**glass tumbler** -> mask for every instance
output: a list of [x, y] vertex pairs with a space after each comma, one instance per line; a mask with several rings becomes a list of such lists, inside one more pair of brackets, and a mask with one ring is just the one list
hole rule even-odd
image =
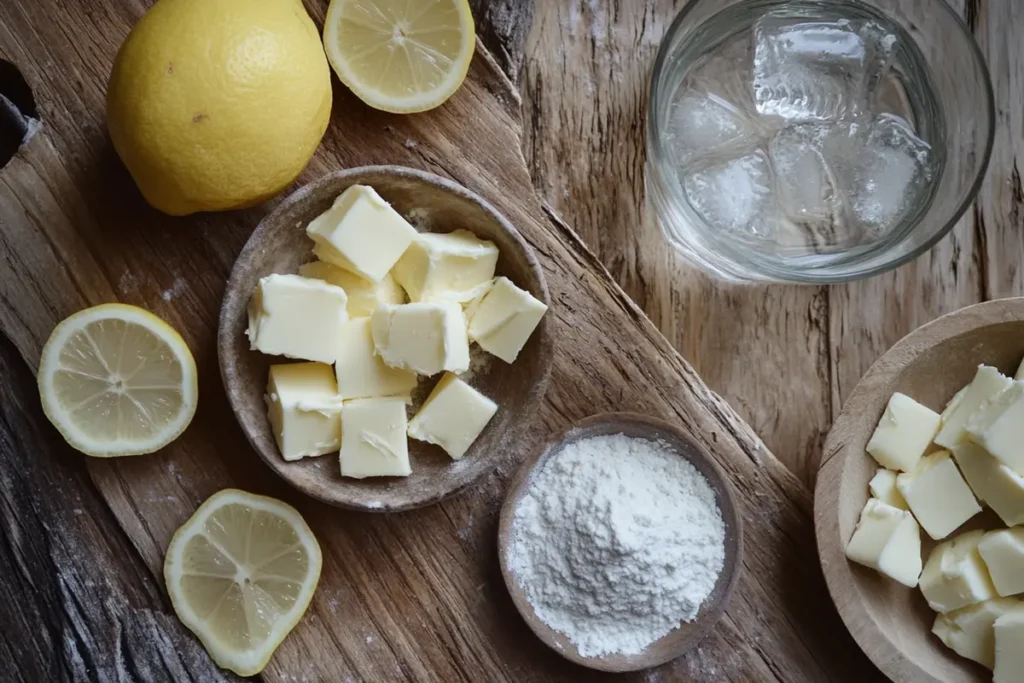
[[[927, 251], [949, 232], [976, 197], [991, 156], [994, 134], [994, 101], [990, 77], [980, 50], [960, 16], [942, 0], [689, 0], [674, 21], [660, 47], [653, 70], [646, 133], [646, 191], [666, 239], [689, 260], [711, 274], [728, 280], [820, 284], [860, 279], [898, 267]], [[912, 205], [878, 233], [863, 232], [861, 239], [848, 238], [841, 225], [834, 233], [818, 237], [820, 246], [795, 248], [782, 242], [769, 230], [730, 231], [706, 218], [709, 210], [697, 208], [683, 181], [686, 170], [672, 132], [673, 116], [695, 73], [700, 73], [711, 89], [722, 88], [725, 99], [744, 100], [755, 110], [752, 63], [756, 49], [754, 25], [767, 15], [802, 22], [882, 22], [899, 40], [884, 80], [877, 83], [870, 106], [877, 117], [889, 99], [930, 148], [928, 184]], [[749, 201], [745, 177], [720, 176], [716, 195], [705, 200], [728, 210], [745, 210], [727, 203]], [[900, 170], [884, 166], [878, 178], [868, 177], [857, 182], [887, 182], [886, 175]], [[774, 168], [772, 183], [782, 177], [773, 156], [757, 153]]]

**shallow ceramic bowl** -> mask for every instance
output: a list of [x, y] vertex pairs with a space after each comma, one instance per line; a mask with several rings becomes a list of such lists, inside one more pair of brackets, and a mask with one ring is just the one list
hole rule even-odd
[[348, 508], [377, 511], [396, 511], [429, 505], [457, 492], [488, 472], [522, 441], [517, 435], [528, 427], [532, 413], [543, 397], [553, 356], [547, 316], [543, 319], [512, 366], [492, 357], [471, 378], [469, 383], [499, 404], [498, 412], [463, 459], [453, 462], [439, 447], [409, 439], [412, 474], [408, 477], [373, 478], [361, 480], [342, 478], [337, 453], [290, 462], [282, 459], [270, 430], [264, 398], [270, 364], [295, 361], [251, 351], [245, 332], [247, 325], [247, 304], [260, 278], [273, 273], [295, 273], [301, 264], [314, 260], [305, 230], [309, 222], [328, 208], [341, 192], [353, 184], [368, 184], [422, 230], [450, 231], [462, 228], [493, 242], [501, 249], [497, 271], [548, 304], [548, 290], [537, 259], [516, 229], [483, 199], [458, 184], [434, 175], [403, 167], [383, 166], [348, 169], [330, 174], [294, 192], [258, 225], [237, 259], [225, 292], [218, 332], [218, 351], [223, 381], [236, 417], [256, 451], [276, 473], [300, 490], [327, 503]]
[[[501, 571], [515, 606], [532, 631], [547, 645], [572, 662], [597, 670], [613, 672], [637, 671], [662, 664], [680, 656], [693, 647], [714, 625], [721, 617], [737, 581], [742, 563], [742, 529], [731, 489], [723, 473], [706, 452], [684, 431], [664, 421], [640, 415], [627, 413], [609, 413], [590, 417], [569, 428], [543, 447], [523, 464], [511, 485], [500, 514], [498, 546]], [[584, 657], [564, 635], [552, 629], [539, 619], [527, 599], [516, 577], [509, 569], [507, 560], [516, 506], [529, 487], [533, 473], [569, 444], [586, 438], [622, 433], [628, 436], [663, 441], [704, 475], [715, 494], [725, 525], [725, 557], [722, 571], [712, 592], [703, 604], [694, 620], [683, 624], [653, 643], [640, 653], [631, 655], [614, 654], [597, 657]]]
[[[930, 633], [935, 616], [918, 589], [909, 589], [845, 558], [844, 552], [868, 496], [868, 483], [879, 466], [864, 450], [893, 392], [902, 392], [939, 413], [957, 391], [972, 380], [979, 364], [993, 365], [1012, 377], [1024, 356], [1024, 299], [1018, 298], [979, 304], [940, 318], [907, 336], [875, 363], [852, 392], [827, 439], [815, 490], [815, 522], [820, 559], [832, 598], [844, 622], [865, 653], [891, 680], [903, 683], [978, 683], [991, 680], [991, 672], [953, 653]], [[989, 511], [968, 522], [963, 529], [1005, 526]], [[922, 532], [924, 558], [935, 544]]]

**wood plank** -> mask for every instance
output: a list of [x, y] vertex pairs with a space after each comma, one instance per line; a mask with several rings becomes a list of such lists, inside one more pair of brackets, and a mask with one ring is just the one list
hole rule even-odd
[[712, 388], [723, 397], [802, 480], [812, 484], [822, 444], [831, 420], [828, 294], [825, 288], [734, 285], [709, 280], [668, 248], [644, 195], [644, 135], [650, 73], [658, 46], [681, 4], [670, 0], [606, 3], [573, 0], [567, 3], [540, 3], [528, 46], [522, 91], [527, 125], [524, 147], [534, 184], [544, 200], [566, 217], [619, 283]]
[[235, 680], [219, 671], [196, 640], [187, 635], [168, 606], [151, 571], [141, 560], [90, 480], [82, 456], [68, 447], [42, 415], [34, 377], [8, 339], [1, 338], [0, 347], [0, 465], [0, 500], [4, 520], [0, 537], [0, 618], [5, 625], [0, 636], [5, 681], [194, 681], [211, 682]]
[[[212, 492], [229, 485], [282, 497], [299, 507], [317, 534], [326, 555], [320, 589], [306, 618], [283, 645], [264, 674], [265, 680], [340, 680], [549, 681], [577, 679], [582, 673], [539, 644], [515, 614], [498, 572], [495, 550], [496, 513], [514, 465], [547, 434], [567, 422], [601, 410], [632, 410], [669, 418], [689, 430], [713, 453], [736, 487], [748, 537], [744, 571], [727, 616], [696, 652], [653, 673], [665, 680], [871, 680], [877, 676], [832, 612], [816, 562], [808, 492], [722, 400], [710, 392], [568, 226], [538, 203], [521, 153], [522, 121], [516, 89], [482, 46], [466, 84], [449, 104], [430, 115], [403, 117], [372, 113], [341, 88], [336, 89], [332, 127], [302, 181], [333, 168], [379, 162], [402, 163], [450, 176], [491, 200], [523, 233], [543, 262], [554, 304], [550, 315], [561, 348], [538, 424], [524, 430], [510, 460], [476, 488], [444, 504], [402, 515], [376, 516], [334, 510], [294, 494], [258, 465], [231, 417], [215, 368], [214, 329], [225, 277], [248, 232], [269, 208], [172, 220], [147, 208], [113, 154], [103, 128], [102, 85], [117, 45], [145, 6], [93, 0], [80, 6], [50, 1], [0, 6], [0, 52], [19, 64], [36, 93], [44, 128], [0, 175], [0, 238], [8, 267], [0, 273], [0, 324], [31, 368], [55, 321], [85, 305], [116, 299], [146, 306], [179, 328], [195, 352], [201, 379], [199, 413], [184, 437], [156, 456], [87, 463], [89, 474], [152, 575], [159, 576], [163, 550], [173, 530]], [[310, 10], [319, 22], [325, 8], [319, 4]], [[100, 644], [93, 657], [114, 656]]]

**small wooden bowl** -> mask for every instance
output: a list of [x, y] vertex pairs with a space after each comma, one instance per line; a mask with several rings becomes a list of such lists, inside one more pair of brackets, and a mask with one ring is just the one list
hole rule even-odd
[[[971, 306], [927, 324], [900, 341], [872, 366], [851, 394], [827, 438], [815, 492], [815, 525], [820, 558], [829, 590], [841, 616], [857, 643], [882, 672], [897, 683], [978, 683], [991, 680], [992, 673], [947, 649], [930, 631], [935, 617], [918, 589], [909, 589], [847, 559], [844, 552], [868, 496], [868, 483], [879, 466], [864, 450], [892, 394], [899, 391], [940, 412], [953, 395], [972, 380], [979, 364], [993, 365], [1012, 377], [1024, 355], [1024, 297]], [[1003, 526], [989, 511], [971, 521], [965, 528]], [[935, 544], [922, 532], [924, 558]]]
[[[697, 644], [722, 616], [737, 581], [742, 563], [742, 528], [730, 487], [723, 473], [710, 457], [686, 432], [664, 421], [637, 414], [625, 413], [607, 413], [589, 417], [570, 427], [558, 435], [523, 464], [511, 484], [500, 514], [498, 542], [499, 557], [502, 574], [515, 606], [532, 631], [547, 645], [572, 662], [593, 669], [610, 672], [630, 672], [657, 666], [680, 656]], [[527, 599], [517, 579], [508, 567], [507, 555], [510, 545], [513, 518], [519, 501], [526, 492], [533, 473], [539, 470], [545, 462], [571, 443], [587, 438], [613, 434], [664, 441], [681, 457], [686, 459], [704, 476], [715, 493], [725, 526], [725, 557], [722, 571], [712, 592], [704, 602], [694, 620], [681, 625], [636, 655], [613, 654], [597, 657], [583, 657], [566, 636], [552, 629], [539, 619]]]
[[305, 235], [306, 224], [328, 208], [341, 192], [354, 183], [369, 185], [422, 230], [450, 231], [463, 228], [494, 242], [501, 249], [497, 271], [548, 304], [548, 290], [538, 261], [516, 229], [486, 201], [458, 184], [429, 173], [403, 167], [383, 166], [355, 168], [331, 173], [297, 190], [260, 222], [237, 259], [227, 286], [218, 329], [218, 352], [223, 382], [236, 417], [256, 451], [275, 472], [302, 492], [332, 505], [361, 510], [391, 512], [425, 506], [451, 495], [490, 471], [515, 448], [545, 390], [554, 354], [546, 315], [512, 366], [494, 357], [469, 382], [499, 405], [498, 412], [463, 459], [453, 462], [439, 447], [409, 439], [412, 475], [402, 478], [342, 479], [337, 454], [286, 462], [281, 456], [270, 429], [264, 398], [270, 364], [295, 361], [251, 351], [244, 332], [247, 326], [247, 304], [260, 278], [273, 273], [295, 273], [300, 265], [313, 260], [311, 240]]

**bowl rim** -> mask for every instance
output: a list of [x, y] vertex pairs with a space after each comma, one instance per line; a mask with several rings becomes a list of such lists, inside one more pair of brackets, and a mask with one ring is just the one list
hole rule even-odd
[[[743, 524], [732, 483], [710, 453], [682, 428], [665, 420], [634, 412], [603, 412], [576, 421], [555, 432], [528, 457], [523, 461], [507, 488], [500, 512], [496, 543], [501, 574], [507, 590], [521, 618], [540, 641], [566, 659], [576, 664], [599, 671], [618, 673], [638, 671], [660, 665], [680, 657], [700, 642], [724, 615], [743, 570], [744, 551]], [[636, 655], [625, 655], [626, 662], [618, 665], [607, 661], [607, 656], [582, 657], [568, 638], [550, 628], [539, 619], [507, 563], [507, 555], [515, 509], [528, 488], [529, 481], [542, 463], [561, 450], [576, 433], [585, 433], [606, 424], [630, 423], [655, 435], [660, 431], [691, 447], [699, 460], [708, 467], [713, 477], [697, 468], [705, 478], [718, 480], [709, 483], [716, 492], [718, 505], [727, 529], [734, 533], [726, 535], [726, 559], [732, 556], [733, 561], [724, 564], [711, 594], [719, 593], [716, 602], [702, 604], [696, 619], [687, 623], [695, 625], [691, 635], [676, 648], [658, 657], [646, 655], [653, 646], [673, 637], [674, 629]], [[694, 458], [677, 453], [692, 463]], [[558, 640], [565, 641], [565, 646], [560, 645]]]
[[[876, 395], [876, 379], [901, 371], [913, 363], [922, 352], [975, 330], [1000, 324], [1024, 321], [1024, 297], [1014, 297], [975, 304], [944, 315], [919, 327], [905, 336], [873, 363], [846, 400], [825, 441], [814, 490], [814, 521], [819, 560], [829, 593], [844, 624], [861, 649], [882, 673], [895, 681], [909, 680], [936, 683], [946, 683], [920, 667], [889, 639], [874, 617], [833, 567], [838, 565], [848, 568], [850, 563], [843, 552], [847, 539], [841, 538], [837, 501], [841, 492], [841, 483], [851, 457], [871, 457], [863, 452], [856, 453], [846, 445], [847, 425], [865, 402]], [[930, 343], [922, 347], [922, 338], [927, 338]]]
[[[500, 464], [496, 461], [473, 470], [465, 479], [434, 494], [417, 497], [400, 503], [372, 505], [358, 503], [330, 493], [334, 487], [311, 487], [299, 483], [285, 473], [284, 466], [292, 463], [283, 459], [275, 447], [272, 453], [265, 452], [247, 426], [243, 411], [236, 402], [232, 388], [239, 363], [231, 349], [234, 333], [231, 310], [244, 310], [250, 294], [242, 292], [238, 281], [245, 276], [241, 264], [254, 262], [260, 246], [262, 234], [280, 222], [282, 214], [320, 188], [349, 180], [355, 183], [361, 178], [374, 175], [389, 175], [416, 181], [471, 202], [491, 217], [523, 253], [538, 289], [538, 298], [550, 308], [552, 304], [548, 285], [536, 253], [507, 217], [481, 196], [458, 182], [423, 170], [399, 165], [367, 165], [331, 171], [295, 189], [260, 220], [236, 258], [226, 284], [218, 318], [217, 353], [222, 384], [236, 421], [254, 450], [271, 470], [291, 487], [312, 498], [336, 507], [365, 512], [390, 513], [416, 509], [432, 505], [453, 496], [478, 482]], [[550, 317], [545, 315], [529, 340], [540, 346], [541, 370], [530, 388], [521, 419], [525, 421], [533, 420], [546, 392], [552, 369], [554, 353]]]

